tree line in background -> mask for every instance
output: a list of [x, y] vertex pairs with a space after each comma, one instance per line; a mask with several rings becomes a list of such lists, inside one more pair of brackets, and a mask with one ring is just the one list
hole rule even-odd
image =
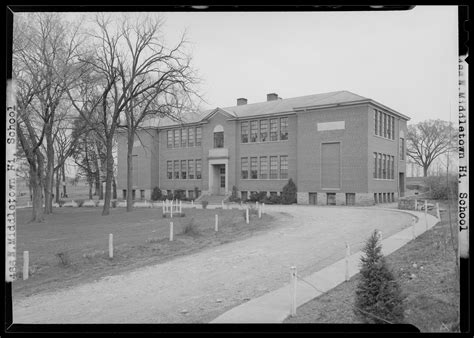
[[[105, 200], [102, 215], [108, 215], [113, 191], [116, 196], [115, 169], [113, 154], [118, 132], [123, 131], [127, 138], [127, 190], [132, 191], [132, 155], [134, 140], [137, 132], [144, 123], [153, 118], [168, 118], [179, 122], [187, 111], [194, 109], [194, 101], [202, 99], [196, 89], [199, 81], [191, 64], [192, 57], [185, 52], [187, 43], [184, 32], [176, 45], [167, 46], [162, 35], [163, 19], [145, 14], [134, 17], [127, 15], [116, 16], [97, 14], [90, 20], [80, 19], [68, 21], [59, 13], [29, 13], [14, 17], [12, 67], [16, 90], [18, 148], [17, 155], [25, 159], [28, 165], [26, 175], [31, 190], [32, 202], [32, 221], [42, 222], [45, 214], [51, 214], [55, 187], [56, 202], [60, 194], [60, 182], [66, 179], [65, 161], [72, 159], [77, 165], [80, 173], [89, 183], [89, 199], [93, 191]], [[132, 209], [132, 194], [127, 194], [127, 211]], [[105, 180], [105, 191], [101, 190]]]

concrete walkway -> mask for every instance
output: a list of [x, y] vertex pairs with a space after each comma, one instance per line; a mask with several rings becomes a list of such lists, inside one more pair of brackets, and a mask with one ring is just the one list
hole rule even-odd
[[[211, 321], [210, 323], [282, 323], [290, 314], [291, 294], [290, 283], [288, 285], [242, 304], [228, 311]], [[316, 287], [319, 291], [298, 278], [296, 290], [296, 306], [298, 307], [328, 291], [345, 281], [345, 276], [346, 266], [345, 259], [341, 259], [335, 263], [324, 268], [303, 279]], [[403, 246], [413, 239], [431, 228], [440, 221], [436, 218], [428, 213], [425, 219], [425, 214], [422, 212], [403, 210], [396, 210], [401, 212], [405, 212], [416, 217], [415, 225], [405, 229], [385, 239], [382, 233], [382, 251], [384, 255], [390, 254]], [[348, 260], [349, 272], [349, 277], [356, 275], [359, 271], [360, 259], [363, 253], [359, 251], [349, 256]], [[290, 271], [288, 271], [288, 279], [290, 279]], [[393, 211], [395, 209], [386, 209]]]

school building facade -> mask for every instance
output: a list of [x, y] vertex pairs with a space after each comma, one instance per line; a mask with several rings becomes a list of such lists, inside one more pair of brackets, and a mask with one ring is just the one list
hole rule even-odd
[[[276, 93], [267, 94], [267, 101], [249, 104], [245, 98], [239, 98], [235, 106], [210, 110], [191, 118], [185, 123], [178, 123], [160, 121], [160, 125], [146, 127], [139, 131], [133, 149], [133, 199], [149, 199], [153, 188], [159, 187], [164, 194], [184, 189], [188, 198], [196, 198], [200, 195], [212, 195], [228, 197], [235, 185], [240, 197], [245, 200], [253, 192], [265, 191], [268, 195], [279, 194], [290, 177], [297, 186], [297, 204], [342, 205], [373, 204], [395, 201], [405, 193], [406, 152], [405, 139], [408, 117], [375, 101], [347, 91], [339, 91], [285, 99], [281, 99]], [[127, 141], [125, 135], [118, 135], [118, 192], [125, 199], [127, 164], [126, 157]]]

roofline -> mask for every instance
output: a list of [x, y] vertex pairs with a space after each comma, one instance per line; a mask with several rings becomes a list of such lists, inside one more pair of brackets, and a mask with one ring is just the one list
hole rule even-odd
[[290, 111], [286, 111], [274, 113], [264, 114], [255, 115], [239, 117], [228, 119], [228, 121], [245, 120], [249, 119], [266, 117], [273, 116], [292, 115], [296, 114], [296, 112], [292, 110]]

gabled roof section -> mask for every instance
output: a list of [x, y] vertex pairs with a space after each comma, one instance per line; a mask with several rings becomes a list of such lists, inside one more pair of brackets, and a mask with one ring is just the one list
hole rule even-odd
[[217, 108], [214, 109], [206, 112], [210, 112], [202, 118], [203, 121], [207, 121], [215, 115], [215, 114], [220, 113], [225, 116], [229, 118], [233, 118], [237, 117], [235, 114], [225, 109], [217, 107]]

